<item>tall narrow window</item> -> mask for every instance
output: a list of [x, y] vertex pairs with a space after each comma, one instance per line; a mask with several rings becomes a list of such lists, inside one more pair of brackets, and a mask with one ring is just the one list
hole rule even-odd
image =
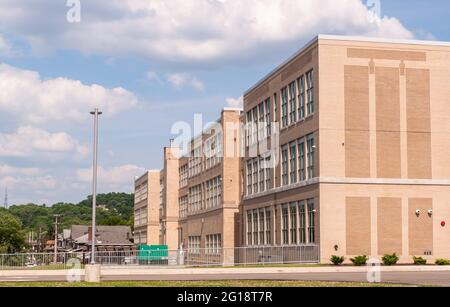
[[305, 80], [304, 76], [301, 76], [298, 80], [298, 90], [299, 94], [298, 99], [298, 115], [300, 120], [305, 118]]
[[266, 243], [271, 246], [272, 242], [271, 232], [272, 226], [271, 222], [272, 224], [271, 212], [270, 208], [266, 208], [266, 214], [265, 212], [266, 222]]
[[300, 203], [299, 201], [299, 228], [300, 244], [306, 244], [306, 214], [305, 201], [301, 201]]
[[265, 105], [262, 101], [262, 103], [260, 103], [258, 107], [259, 111], [259, 120], [258, 124], [259, 128], [259, 133], [258, 131], [259, 139], [260, 141], [265, 139], [266, 135], [264, 134], [266, 133], [265, 126], [265, 113], [264, 108], [265, 110]]
[[266, 135], [267, 137], [271, 136], [271, 121], [272, 123], [271, 114], [271, 102], [269, 97], [265, 102], [265, 119]]
[[311, 179], [315, 177], [315, 162], [314, 158], [315, 148], [314, 136], [313, 135], [309, 135], [307, 138], [307, 149], [308, 169], [308, 179]]
[[270, 156], [265, 159], [265, 160], [266, 182], [266, 189], [267, 191], [271, 189], [271, 179], [272, 173], [271, 162], [271, 158]]
[[287, 145], [282, 148], [282, 184], [284, 185], [288, 185], [288, 147]]
[[290, 184], [293, 184], [297, 182], [297, 146], [295, 142], [290, 144]]
[[253, 244], [255, 245], [259, 245], [259, 239], [258, 241], [259, 236], [258, 225], [259, 227], [258, 218], [258, 210], [254, 210], [253, 213]]
[[251, 211], [247, 211], [247, 245], [249, 246], [253, 245], [252, 234], [253, 229], [252, 220], [252, 213]]
[[259, 186], [258, 178], [258, 174], [259, 170], [258, 165], [258, 160], [256, 157], [253, 161], [253, 193], [258, 193], [258, 184]]
[[290, 208], [290, 233], [291, 231], [290, 236], [291, 242], [289, 242], [293, 245], [296, 245], [297, 243], [297, 205], [294, 201], [294, 203], [291, 203]]
[[314, 74], [313, 70], [312, 70], [307, 73], [307, 105], [308, 115], [310, 115], [314, 113]]
[[252, 140], [253, 144], [256, 144], [258, 141], [258, 108], [256, 107], [254, 107], [252, 112], [253, 114], [253, 129], [252, 127], [253, 135]]
[[289, 210], [287, 206], [286, 206], [282, 208], [282, 233], [283, 243], [284, 245], [288, 245], [289, 243], [289, 238], [288, 231], [289, 226], [288, 222], [289, 218]]
[[265, 159], [263, 158], [261, 158], [259, 164], [259, 172], [260, 170], [259, 179], [260, 189], [259, 187], [260, 192], [264, 192], [265, 190], [265, 170], [266, 166]]
[[307, 201], [308, 211], [308, 231], [309, 237], [308, 235], [309, 242], [310, 244], [314, 244], [316, 242], [315, 239], [315, 215], [316, 213], [314, 201], [315, 200], [311, 199]]
[[265, 215], [265, 210], [264, 208], [259, 210], [259, 221], [260, 225], [259, 232], [259, 243], [260, 245], [264, 245], [266, 244], [265, 235], [265, 218], [264, 213]]
[[252, 175], [253, 177], [252, 169], [252, 160], [249, 160], [247, 166], [247, 189], [248, 195], [251, 195], [253, 193], [252, 188], [253, 187], [252, 182]]
[[278, 97], [277, 93], [274, 93], [274, 121], [276, 122], [280, 122], [279, 115], [279, 111], [278, 107], [279, 105], [278, 101]]
[[282, 128], [284, 128], [288, 126], [288, 88], [286, 87], [282, 89], [282, 105], [281, 109], [282, 115], [281, 122], [282, 120]]
[[303, 140], [299, 140], [298, 143], [298, 152], [299, 160], [298, 164], [299, 168], [299, 177], [300, 181], [302, 181], [306, 180], [306, 173], [305, 148], [305, 144]]
[[292, 82], [289, 86], [289, 96], [290, 116], [290, 124], [294, 124], [297, 120], [297, 97], [296, 86], [295, 82]]
[[253, 123], [252, 116], [252, 112], [250, 111], [248, 112], [247, 113], [247, 123], [246, 128], [247, 132], [246, 137], [247, 143], [247, 147], [251, 145], [252, 143], [251, 139], [252, 137], [253, 132], [252, 131]]

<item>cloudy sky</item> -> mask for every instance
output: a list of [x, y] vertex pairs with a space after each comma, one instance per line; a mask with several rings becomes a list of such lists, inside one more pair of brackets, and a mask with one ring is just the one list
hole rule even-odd
[[[162, 147], [169, 143], [171, 127], [177, 121], [193, 122], [194, 111], [203, 114], [205, 122], [216, 119], [222, 107], [239, 105], [242, 93], [270, 70], [319, 33], [439, 40], [450, 41], [449, 2], [442, 0], [427, 1], [413, 0], [382, 0], [379, 8], [376, 1], [343, 0], [81, 0], [81, 22], [68, 22], [67, 0], [0, 0], [0, 194], [3, 199], [4, 188], [8, 187], [10, 203], [21, 204], [30, 202], [51, 204], [58, 201], [77, 202], [90, 193], [91, 168], [92, 119], [88, 112], [96, 106], [104, 112], [100, 125], [99, 188], [101, 192], [118, 191], [132, 192], [133, 176], [143, 173], [145, 169], [161, 168]], [[381, 13], [380, 18], [368, 18], [368, 10]], [[77, 20], [77, 11], [72, 9], [69, 20]]]

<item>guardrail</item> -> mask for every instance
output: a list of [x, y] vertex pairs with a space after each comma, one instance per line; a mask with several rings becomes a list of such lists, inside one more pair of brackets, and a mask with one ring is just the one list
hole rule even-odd
[[[269, 265], [278, 264], [302, 264], [319, 262], [319, 245], [303, 245], [301, 246], [272, 246], [250, 247], [176, 250], [142, 251], [106, 251], [96, 252], [95, 262], [104, 266], [157, 266], [161, 267], [180, 266], [202, 267], [225, 266]], [[81, 268], [91, 262], [91, 252], [72, 252], [70, 253], [58, 253], [56, 257], [54, 253], [0, 254], [0, 270], [64, 270], [76, 267]]]

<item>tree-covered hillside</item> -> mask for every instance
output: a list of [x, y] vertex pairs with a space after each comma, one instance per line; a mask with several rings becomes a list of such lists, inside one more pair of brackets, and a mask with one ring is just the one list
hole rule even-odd
[[[10, 219], [15, 218], [14, 222], [3, 225], [4, 233], [8, 233], [8, 225], [14, 225], [14, 230], [24, 234], [32, 231], [35, 233], [45, 233], [47, 238], [52, 238], [54, 234], [54, 214], [61, 215], [59, 229], [70, 228], [71, 225], [87, 225], [91, 223], [92, 207], [92, 196], [89, 197], [77, 204], [65, 203], [58, 203], [50, 206], [31, 204], [11, 206], [8, 210], [0, 209], [0, 214], [6, 214]], [[106, 194], [99, 194], [97, 198], [97, 225], [128, 225], [133, 227], [133, 213], [134, 195], [123, 193], [110, 193]]]

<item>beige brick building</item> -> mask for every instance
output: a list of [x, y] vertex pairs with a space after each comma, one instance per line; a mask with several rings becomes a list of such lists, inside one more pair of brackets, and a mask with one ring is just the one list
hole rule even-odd
[[234, 248], [237, 244], [238, 238], [240, 191], [240, 117], [243, 111], [239, 109], [224, 109], [218, 122], [208, 129], [200, 136], [191, 141], [190, 151], [187, 156], [180, 159], [179, 167], [180, 179], [179, 183], [180, 189], [178, 194], [180, 214], [179, 237], [180, 247], [187, 248], [191, 250], [198, 250], [200, 255], [204, 252], [211, 254], [219, 254], [221, 248]]
[[[239, 239], [242, 246], [283, 245], [319, 245], [321, 261], [327, 262], [331, 255], [366, 255], [378, 257], [384, 254], [396, 252], [404, 262], [410, 262], [412, 256], [423, 256], [431, 260], [435, 258], [450, 258], [450, 100], [450, 43], [403, 41], [327, 36], [319, 36], [244, 94], [244, 120], [249, 128], [245, 135], [246, 157], [243, 161], [243, 195], [241, 207], [242, 234]], [[279, 149], [274, 151], [258, 149], [256, 145], [267, 138], [269, 146], [279, 137]], [[280, 131], [278, 135], [276, 128], [278, 122]]]
[[134, 243], [140, 245], [159, 245], [159, 234], [160, 216], [159, 212], [160, 186], [160, 171], [149, 171], [135, 180], [135, 189], [134, 196], [135, 194], [134, 209]]
[[164, 167], [160, 173], [160, 197], [159, 201], [160, 207], [160, 233], [159, 235], [160, 239], [159, 243], [162, 245], [167, 245], [171, 251], [179, 248], [178, 239], [179, 217], [178, 195], [179, 185], [179, 167], [180, 149], [173, 147], [166, 147], [164, 150]]

